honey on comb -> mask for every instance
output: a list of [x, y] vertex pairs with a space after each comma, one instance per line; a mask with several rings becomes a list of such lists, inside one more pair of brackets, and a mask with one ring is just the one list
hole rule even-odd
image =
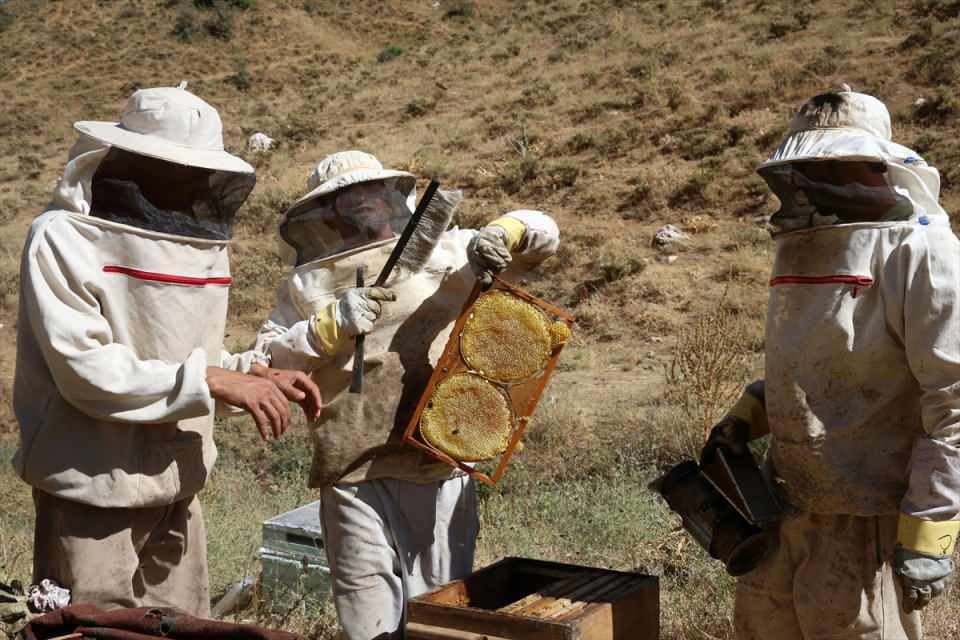
[[493, 458], [507, 449], [513, 428], [512, 412], [506, 397], [495, 385], [477, 375], [469, 373], [458, 373], [448, 377], [437, 384], [422, 414], [420, 422], [420, 432], [425, 441], [437, 449], [457, 460], [471, 462]]
[[484, 377], [503, 383], [516, 383], [527, 379], [539, 372], [547, 365], [557, 337], [546, 316], [535, 306], [507, 292], [497, 291], [482, 295], [476, 302], [460, 336], [460, 346], [462, 357], [469, 367]]

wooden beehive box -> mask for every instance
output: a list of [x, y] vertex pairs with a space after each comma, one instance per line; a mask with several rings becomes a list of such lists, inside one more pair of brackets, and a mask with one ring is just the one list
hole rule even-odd
[[557, 364], [563, 345], [556, 346], [543, 369], [532, 377], [521, 382], [508, 384], [493, 382], [508, 398], [512, 408], [514, 424], [507, 448], [496, 460], [495, 470], [489, 475], [478, 470], [472, 465], [456, 459], [432, 446], [422, 438], [419, 431], [420, 419], [438, 384], [449, 376], [464, 372], [477, 373], [470, 368], [462, 354], [460, 338], [477, 300], [484, 294], [495, 292], [506, 292], [537, 307], [548, 317], [569, 327], [573, 324], [572, 316], [555, 306], [541, 300], [501, 279], [494, 277], [492, 286], [484, 291], [478, 283], [465, 304], [436, 367], [404, 432], [403, 443], [423, 450], [432, 457], [459, 469], [488, 484], [494, 484], [500, 480], [512, 456], [520, 444], [524, 432], [535, 410], [543, 391]]
[[455, 639], [470, 640], [488, 639], [533, 640], [655, 640], [659, 633], [659, 580], [653, 576], [520, 558], [506, 558], [467, 577], [412, 599], [409, 603], [407, 637], [413, 640]]

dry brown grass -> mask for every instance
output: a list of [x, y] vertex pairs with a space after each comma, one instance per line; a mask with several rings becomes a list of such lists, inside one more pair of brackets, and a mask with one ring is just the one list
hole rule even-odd
[[[508, 530], [523, 521], [540, 546], [485, 532], [482, 559], [517, 551], [663, 572], [668, 638], [729, 637], [729, 587], [671, 528], [674, 521], [614, 471], [636, 483], [684, 452], [723, 406], [727, 392], [696, 384], [698, 372], [723, 373], [722, 360], [689, 361], [695, 348], [673, 340], [722, 304], [740, 332], [737, 345], [755, 374], [762, 346], [770, 240], [754, 220], [777, 205], [752, 169], [780, 140], [790, 114], [804, 98], [844, 81], [885, 98], [894, 114], [895, 137], [941, 166], [946, 209], [960, 206], [960, 142], [957, 138], [957, 14], [954, 0], [919, 0], [901, 5], [846, 0], [795, 9], [778, 2], [737, 0], [671, 0], [654, 4], [632, 0], [488, 0], [439, 2], [261, 0], [245, 11], [223, 1], [224, 16], [193, 7], [192, 0], [95, 3], [11, 0], [0, 7], [0, 129], [0, 338], [0, 381], [12, 378], [19, 251], [28, 223], [44, 206], [75, 134], [70, 123], [80, 119], [115, 119], [133, 88], [190, 81], [190, 88], [220, 109], [228, 148], [241, 151], [249, 134], [261, 130], [280, 142], [275, 153], [249, 158], [258, 168], [259, 183], [238, 224], [228, 346], [242, 347], [270, 307], [283, 267], [276, 256], [273, 229], [279, 211], [302, 191], [309, 169], [326, 153], [349, 146], [373, 151], [385, 162], [466, 190], [457, 223], [472, 227], [513, 208], [534, 206], [555, 215], [565, 235], [561, 253], [526, 283], [533, 292], [571, 309], [580, 322], [553, 389], [574, 399], [568, 405], [544, 406], [543, 431], [534, 433], [515, 485], [487, 501], [485, 518]], [[675, 352], [684, 359], [690, 400], [663, 398], [662, 370]], [[697, 234], [675, 249], [672, 263], [649, 240], [665, 222], [689, 225]], [[960, 607], [955, 597], [932, 613], [932, 637], [951, 638]], [[601, 494], [593, 528], [572, 521], [572, 496]], [[0, 520], [0, 537], [24, 548], [28, 514]], [[15, 500], [5, 514], [26, 510], [21, 485], [2, 474]], [[225, 509], [223, 525], [255, 537], [256, 523], [230, 521]], [[564, 481], [567, 455], [591, 473]], [[1, 412], [0, 441], [11, 444], [12, 415]], [[242, 569], [225, 561], [216, 571], [224, 582]], [[626, 500], [636, 517], [617, 516], [614, 504]], [[599, 459], [626, 441], [626, 455]], [[173, 34], [178, 25], [195, 29], [187, 38]], [[691, 436], [683, 447], [674, 438], [685, 428]], [[258, 496], [254, 483], [240, 495]]]

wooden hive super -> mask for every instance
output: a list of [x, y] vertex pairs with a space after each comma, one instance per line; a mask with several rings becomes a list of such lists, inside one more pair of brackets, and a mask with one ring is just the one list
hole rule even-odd
[[655, 640], [659, 633], [659, 582], [654, 576], [519, 558], [507, 558], [469, 576], [412, 599], [409, 604], [407, 635], [411, 640]]

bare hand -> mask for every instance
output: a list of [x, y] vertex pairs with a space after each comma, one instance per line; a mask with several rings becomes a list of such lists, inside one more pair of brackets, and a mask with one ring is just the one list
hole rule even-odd
[[271, 380], [218, 367], [208, 367], [206, 380], [212, 396], [219, 401], [245, 410], [252, 416], [263, 440], [267, 441], [271, 439], [271, 432], [274, 439], [279, 438], [286, 430], [289, 423], [290, 411], [285, 395]]
[[250, 370], [250, 374], [269, 380], [281, 391], [288, 400], [299, 404], [309, 420], [315, 420], [319, 418], [322, 406], [321, 394], [317, 386], [309, 376], [302, 372], [293, 370], [269, 368], [255, 363]]

